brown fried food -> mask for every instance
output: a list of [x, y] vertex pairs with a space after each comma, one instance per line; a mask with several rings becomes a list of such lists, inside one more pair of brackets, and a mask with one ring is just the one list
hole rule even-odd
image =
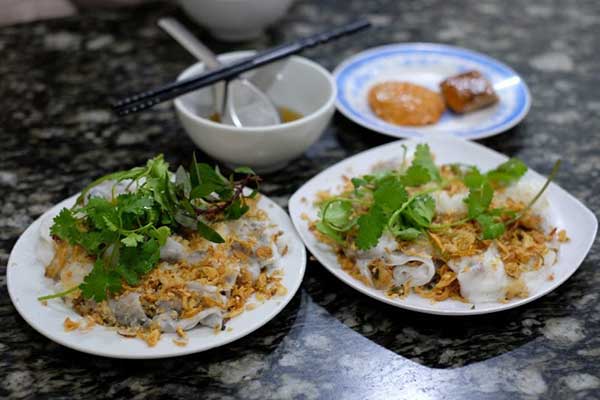
[[371, 108], [376, 115], [386, 121], [397, 125], [418, 126], [426, 125], [435, 123], [439, 120], [445, 109], [444, 102], [440, 94], [421, 86], [405, 82], [388, 81], [374, 85], [369, 91], [368, 96], [368, 101]]
[[465, 113], [490, 106], [499, 100], [490, 82], [478, 71], [473, 70], [450, 77], [443, 81], [440, 85], [443, 96], [447, 106], [453, 111], [457, 113]]

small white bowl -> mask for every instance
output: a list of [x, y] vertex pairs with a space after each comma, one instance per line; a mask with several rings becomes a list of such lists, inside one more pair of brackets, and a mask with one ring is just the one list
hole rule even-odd
[[201, 25], [206, 27], [216, 38], [227, 41], [238, 41], [254, 39], [260, 36], [265, 28], [281, 18], [286, 12], [293, 0], [179, 0], [180, 5], [189, 16]]
[[[197, 146], [211, 156], [231, 166], [247, 165], [262, 173], [271, 172], [283, 167], [290, 161], [300, 156], [308, 147], [319, 139], [328, 124], [335, 109], [336, 87], [332, 75], [318, 64], [303, 57], [293, 56], [277, 63], [265, 66], [256, 70], [263, 76], [268, 74], [266, 70], [273, 71], [272, 80], [267, 86], [257, 84], [273, 101], [277, 107], [286, 107], [299, 113], [304, 117], [291, 122], [268, 126], [240, 128], [215, 122], [207, 118], [213, 111], [211, 87], [204, 88], [176, 99], [174, 103], [179, 118], [187, 133]], [[220, 61], [226, 64], [254, 54], [254, 51], [241, 51], [224, 54], [218, 57]], [[202, 72], [204, 68], [201, 62], [188, 68], [179, 76], [178, 80], [186, 79]]]

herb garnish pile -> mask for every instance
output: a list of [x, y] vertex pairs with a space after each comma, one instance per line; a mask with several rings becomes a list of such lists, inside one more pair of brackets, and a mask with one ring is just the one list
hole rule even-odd
[[[51, 235], [72, 245], [79, 245], [96, 258], [93, 268], [80, 285], [63, 292], [38, 298], [42, 300], [59, 297], [80, 289], [84, 298], [101, 301], [121, 290], [124, 282], [130, 285], [138, 284], [142, 276], [150, 271], [157, 265], [160, 255], [160, 248], [172, 233], [184, 230], [196, 231], [207, 240], [222, 244], [224, 240], [210, 225], [214, 222], [237, 219], [249, 210], [246, 199], [256, 196], [256, 190], [246, 196], [243, 190], [246, 186], [259, 183], [260, 179], [251, 169], [244, 167], [237, 168], [229, 178], [224, 177], [217, 167], [213, 168], [207, 164], [197, 162], [195, 155], [188, 170], [180, 166], [174, 174], [170, 172], [168, 163], [160, 155], [148, 161], [145, 166], [109, 174], [95, 181], [84, 189], [72, 208], [62, 210], [55, 218], [51, 230]], [[112, 201], [104, 198], [88, 196], [92, 188], [106, 181], [114, 182]], [[131, 190], [115, 196], [115, 188], [119, 183]], [[234, 176], [241, 176], [237, 181]]]
[[[505, 231], [507, 225], [514, 222], [524, 215], [545, 190], [557, 172], [559, 165], [557, 161], [547, 181], [530, 203], [520, 213], [500, 208], [491, 208], [495, 188], [504, 187], [519, 180], [527, 171], [527, 166], [520, 160], [512, 158], [487, 173], [482, 173], [475, 167], [456, 164], [451, 166], [456, 176], [470, 190], [465, 200], [468, 212], [463, 219], [447, 224], [433, 224], [435, 213], [435, 201], [430, 193], [441, 190], [452, 182], [442, 179], [439, 168], [435, 166], [428, 144], [418, 144], [411, 165], [406, 169], [404, 159], [400, 169], [365, 175], [351, 180], [354, 190], [329, 199], [322, 203], [316, 228], [322, 233], [342, 245], [351, 234], [358, 249], [367, 250], [375, 246], [385, 231], [402, 240], [414, 240], [425, 232], [444, 229], [474, 220], [480, 225], [482, 236], [485, 240], [499, 238]], [[410, 196], [406, 191], [410, 187], [423, 187]]]

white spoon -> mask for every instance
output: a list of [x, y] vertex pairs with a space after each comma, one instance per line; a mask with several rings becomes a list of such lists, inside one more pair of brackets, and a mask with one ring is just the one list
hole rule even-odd
[[[213, 85], [213, 102], [215, 110], [221, 117], [221, 122], [239, 127], [251, 127], [272, 125], [281, 123], [281, 118], [276, 108], [267, 95], [246, 78], [241, 77], [231, 80], [228, 84], [220, 82]], [[205, 64], [207, 70], [218, 68], [221, 64], [214, 54], [188, 30], [176, 20], [172, 18], [163, 18], [158, 21], [158, 25], [194, 56]]]

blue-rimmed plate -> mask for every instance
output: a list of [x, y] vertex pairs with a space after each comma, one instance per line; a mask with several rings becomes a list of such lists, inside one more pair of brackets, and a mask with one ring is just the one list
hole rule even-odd
[[[423, 43], [409, 43], [381, 46], [360, 53], [343, 62], [335, 69], [334, 74], [338, 88], [337, 105], [338, 110], [353, 121], [369, 129], [391, 136], [401, 138], [425, 138], [434, 134], [450, 135], [466, 139], [478, 139], [491, 136], [510, 129], [523, 119], [529, 110], [531, 101], [529, 90], [521, 77], [511, 68], [496, 60], [480, 53], [457, 47], [447, 45]], [[469, 70], [479, 70], [493, 85], [501, 101], [490, 107], [463, 115], [455, 114], [447, 110], [436, 124], [420, 127], [406, 127], [390, 124], [377, 117], [371, 110], [367, 101], [368, 90], [376, 83], [390, 80], [405, 81], [424, 86], [439, 92], [439, 83], [448, 77]]]

